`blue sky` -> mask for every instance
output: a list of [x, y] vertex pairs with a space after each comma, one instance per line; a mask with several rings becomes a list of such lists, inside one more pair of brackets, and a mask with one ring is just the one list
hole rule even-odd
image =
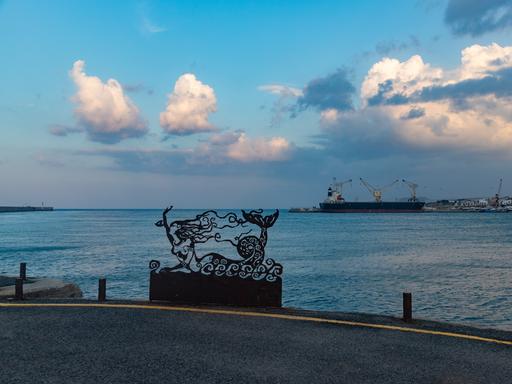
[[[318, 204], [332, 178], [364, 178], [380, 186], [400, 177], [420, 183], [420, 195], [432, 198], [493, 195], [499, 177], [505, 177], [505, 192], [512, 193], [512, 178], [508, 169], [512, 139], [511, 96], [507, 90], [510, 83], [512, 6], [510, 1], [356, 1], [24, 1], [0, 0], [0, 175], [2, 182], [0, 204], [38, 204], [41, 200], [58, 207], [160, 207], [172, 203], [178, 207], [283, 207]], [[355, 182], [346, 197], [364, 200], [371, 196]], [[388, 192], [389, 200], [408, 195], [405, 187]]]

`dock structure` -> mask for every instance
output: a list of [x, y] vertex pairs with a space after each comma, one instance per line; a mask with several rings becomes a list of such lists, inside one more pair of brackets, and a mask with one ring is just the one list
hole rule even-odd
[[15, 212], [24, 212], [43, 211], [53, 211], [54, 209], [53, 207], [41, 206], [0, 206], [0, 213]]

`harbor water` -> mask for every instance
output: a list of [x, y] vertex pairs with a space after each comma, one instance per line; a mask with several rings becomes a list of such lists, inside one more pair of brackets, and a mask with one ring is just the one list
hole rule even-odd
[[[414, 317], [512, 330], [512, 214], [480, 213], [340, 214], [312, 213], [299, 214], [281, 211], [278, 221], [270, 230], [266, 254], [284, 265], [283, 300], [285, 306], [332, 311], [361, 312], [401, 316], [402, 292], [413, 292]], [[109, 298], [148, 298], [149, 260], [159, 259], [164, 267], [177, 264], [163, 229], [153, 224], [162, 217], [160, 210], [58, 210], [53, 212], [11, 213], [0, 214], [0, 274], [17, 275], [20, 262], [27, 262], [28, 275], [53, 277], [76, 282], [82, 289], [86, 298], [94, 298], [97, 293], [97, 279], [103, 276], [107, 278]], [[172, 210], [170, 219], [193, 218], [200, 210]]]

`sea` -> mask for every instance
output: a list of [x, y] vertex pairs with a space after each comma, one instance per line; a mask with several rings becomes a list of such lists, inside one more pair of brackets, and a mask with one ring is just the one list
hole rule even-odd
[[[402, 292], [412, 292], [414, 317], [431, 320], [459, 323], [480, 327], [512, 330], [512, 213], [442, 213], [366, 214], [292, 213], [282, 210], [276, 224], [269, 229], [266, 255], [283, 264], [283, 306], [319, 310], [368, 313], [402, 316]], [[72, 281], [80, 286], [86, 298], [97, 298], [98, 277], [107, 278], [107, 294], [110, 299], [148, 299], [149, 262], [155, 258], [164, 266], [173, 266], [177, 263], [163, 228], [154, 225], [162, 216], [161, 210], [142, 210], [57, 210], [50, 212], [0, 213], [0, 274], [17, 275], [20, 262], [27, 262], [28, 276], [44, 276]], [[170, 220], [193, 218], [204, 210], [172, 210]], [[218, 210], [222, 215], [230, 211]], [[239, 214], [240, 210], [229, 210]]]

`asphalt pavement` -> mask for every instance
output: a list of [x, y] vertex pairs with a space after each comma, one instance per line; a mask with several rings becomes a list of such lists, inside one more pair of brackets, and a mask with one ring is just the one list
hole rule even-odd
[[[457, 383], [512, 383], [512, 346], [442, 335], [405, 332], [394, 330], [300, 320], [221, 313], [208, 313], [137, 308], [42, 307], [0, 307], [0, 384], [19, 383], [237, 383]], [[511, 333], [474, 330], [478, 335], [512, 339]], [[350, 320], [363, 320], [377, 323], [394, 321], [359, 315], [345, 315]], [[304, 316], [304, 311], [276, 311], [270, 313]], [[421, 329], [435, 329], [435, 325], [426, 324]], [[327, 314], [315, 313], [329, 319]], [[332, 315], [334, 319], [344, 315]]]

